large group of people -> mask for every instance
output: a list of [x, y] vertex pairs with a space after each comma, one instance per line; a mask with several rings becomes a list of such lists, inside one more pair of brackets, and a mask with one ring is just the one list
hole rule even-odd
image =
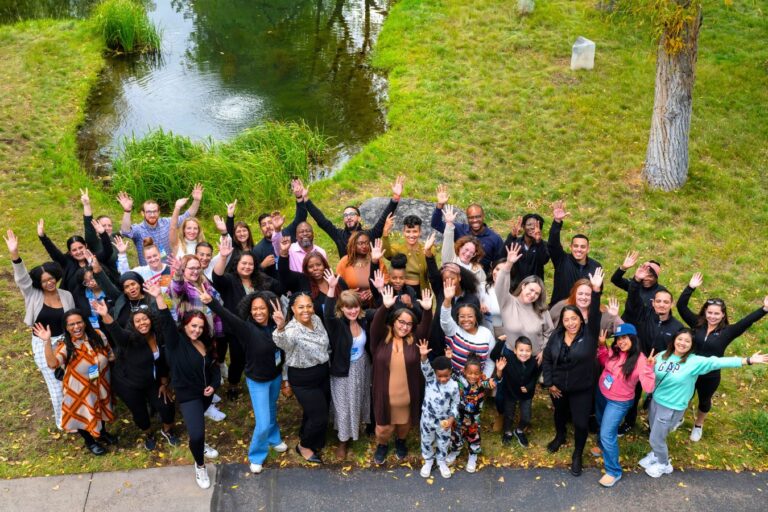
[[[640, 264], [637, 252], [629, 253], [609, 281], [628, 295], [622, 313], [618, 299], [603, 300], [605, 268], [590, 256], [590, 239], [574, 233], [567, 248], [560, 241], [568, 211], [562, 201], [555, 202], [547, 240], [542, 237], [547, 224], [540, 212], [529, 212], [515, 221], [506, 240], [486, 225], [482, 205], [468, 205], [463, 224], [445, 186], [439, 186], [429, 236], [422, 238], [423, 218], [404, 214], [402, 237], [395, 239], [393, 219], [403, 193], [404, 178], [396, 178], [391, 199], [372, 228], [364, 228], [358, 206], [344, 207], [342, 227], [335, 226], [310, 199], [303, 182], [292, 180], [296, 214], [290, 225], [279, 211], [258, 215], [259, 242], [247, 222], [235, 220], [237, 202], [226, 205], [226, 219], [215, 216], [216, 235], [206, 237], [197, 214], [205, 190], [195, 184], [189, 209], [181, 213], [189, 198], [176, 200], [171, 217], [161, 217], [159, 203], [149, 199], [140, 206], [141, 222], [134, 223], [134, 200], [122, 191], [117, 197], [123, 213], [118, 234], [108, 216], [93, 218], [88, 191], [81, 191], [85, 232], [68, 238], [65, 253], [46, 234], [42, 218], [37, 225], [37, 235], [51, 259], [27, 271], [13, 230], [4, 236], [13, 265], [14, 279], [25, 300], [24, 322], [31, 330], [34, 359], [46, 383], [57, 428], [80, 435], [91, 453], [100, 457], [119, 441], [106, 427], [115, 417], [115, 399], [124, 402], [147, 450], [158, 450], [158, 441], [178, 446], [177, 411], [181, 414], [200, 487], [211, 486], [204, 460], [219, 455], [206, 441], [206, 420], [223, 421], [227, 415], [215, 404], [240, 398], [243, 375], [256, 423], [247, 453], [252, 473], [261, 473], [270, 451], [287, 451], [278, 420], [278, 397], [295, 397], [302, 413], [296, 454], [309, 463], [322, 464], [329, 426], [336, 431], [335, 457], [344, 459], [351, 444], [360, 440], [366, 428], [374, 436], [373, 463], [385, 463], [394, 436], [394, 457], [408, 457], [407, 438], [412, 429], [419, 431], [423, 477], [429, 477], [435, 461], [442, 477], [451, 477], [451, 466], [466, 445], [468, 472], [475, 472], [481, 448], [480, 412], [485, 400], [493, 400], [503, 443], [529, 447], [533, 398], [539, 386], [551, 396], [555, 435], [546, 447], [553, 454], [568, 442], [567, 425], [572, 423], [573, 437], [570, 473], [580, 476], [592, 418], [600, 432], [591, 453], [602, 458], [605, 471], [598, 483], [611, 488], [622, 476], [618, 438], [634, 427], [643, 395], [648, 411], [650, 453], [638, 462], [652, 478], [673, 472], [666, 439], [678, 427], [695, 393], [698, 398], [690, 440], [699, 443], [723, 369], [768, 363], [768, 356], [726, 357], [730, 343], [768, 313], [768, 296], [754, 312], [731, 324], [724, 300], [709, 297], [695, 314], [689, 302], [704, 278], [696, 272], [675, 304], [682, 322], [673, 317], [673, 293], [659, 283], [663, 265], [650, 259]], [[328, 262], [328, 252], [316, 243], [310, 216], [335, 244], [339, 259], [335, 268]], [[555, 280], [545, 284], [545, 267], [551, 263]], [[438, 263], [435, 232], [444, 234]], [[155, 416], [160, 418], [160, 430], [151, 428]]]

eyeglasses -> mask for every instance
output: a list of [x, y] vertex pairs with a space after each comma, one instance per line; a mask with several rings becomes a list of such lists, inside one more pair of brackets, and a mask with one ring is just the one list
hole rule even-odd
[[159, 214], [159, 210], [144, 210], [144, 213], [148, 215], [155, 215]]
[[411, 327], [413, 326], [413, 322], [408, 322], [397, 318], [396, 323], [399, 325], [403, 327]]
[[133, 313], [141, 311], [145, 311], [149, 309], [149, 306], [145, 304], [141, 304], [136, 306], [131, 306], [130, 311]]
[[344, 212], [343, 215], [344, 218], [348, 218], [353, 217], [359, 215], [355, 212]]
[[188, 270], [192, 272], [199, 272], [201, 269], [201, 267], [187, 267], [189, 266], [185, 267], [185, 270]]

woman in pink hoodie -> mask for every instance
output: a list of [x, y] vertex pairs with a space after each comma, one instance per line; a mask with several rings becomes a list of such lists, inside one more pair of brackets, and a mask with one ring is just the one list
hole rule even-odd
[[597, 456], [602, 452], [606, 474], [598, 482], [605, 487], [611, 487], [623, 476], [619, 459], [618, 428], [626, 413], [633, 404], [635, 387], [639, 381], [646, 393], [654, 392], [655, 378], [653, 367], [654, 355], [652, 351], [647, 359], [641, 351], [636, 329], [633, 325], [624, 323], [618, 326], [614, 336], [615, 340], [609, 349], [606, 345], [606, 330], [601, 332], [597, 357], [604, 369], [599, 379], [595, 402], [596, 418], [600, 424], [599, 447], [593, 448], [592, 453]]

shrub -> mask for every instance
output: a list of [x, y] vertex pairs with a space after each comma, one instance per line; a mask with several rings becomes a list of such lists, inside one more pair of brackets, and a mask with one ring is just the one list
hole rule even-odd
[[224, 204], [238, 198], [238, 203], [254, 211], [273, 209], [290, 197], [289, 180], [294, 177], [308, 180], [311, 165], [321, 162], [327, 146], [325, 138], [305, 124], [270, 122], [260, 126], [246, 130], [229, 142], [194, 143], [188, 138], [158, 129], [139, 140], [134, 138], [126, 139], [121, 152], [114, 163], [113, 189], [127, 191], [137, 203], [153, 198], [166, 207], [172, 207], [176, 199], [188, 196], [194, 184], [200, 181], [205, 187], [203, 206], [221, 214]]
[[144, 6], [136, 0], [105, 0], [95, 9], [93, 17], [98, 31], [101, 35], [107, 48], [117, 53], [150, 53], [159, 51], [160, 45], [160, 36], [158, 30], [150, 20]]

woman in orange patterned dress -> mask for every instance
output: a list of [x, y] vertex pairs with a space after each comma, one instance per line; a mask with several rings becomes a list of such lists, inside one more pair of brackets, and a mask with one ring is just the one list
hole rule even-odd
[[106, 431], [105, 422], [114, 420], [110, 383], [109, 362], [115, 359], [110, 347], [85, 319], [87, 318], [76, 308], [64, 313], [64, 343], [59, 343], [54, 351], [50, 343], [51, 333], [50, 328], [39, 323], [35, 324], [33, 330], [34, 334], [44, 341], [45, 356], [48, 366], [53, 369], [64, 367], [63, 383], [62, 428], [68, 432], [77, 432], [82, 436], [88, 449], [95, 455], [102, 455], [106, 453], [105, 449], [95, 438], [102, 440], [108, 444], [116, 444], [117, 439]]

